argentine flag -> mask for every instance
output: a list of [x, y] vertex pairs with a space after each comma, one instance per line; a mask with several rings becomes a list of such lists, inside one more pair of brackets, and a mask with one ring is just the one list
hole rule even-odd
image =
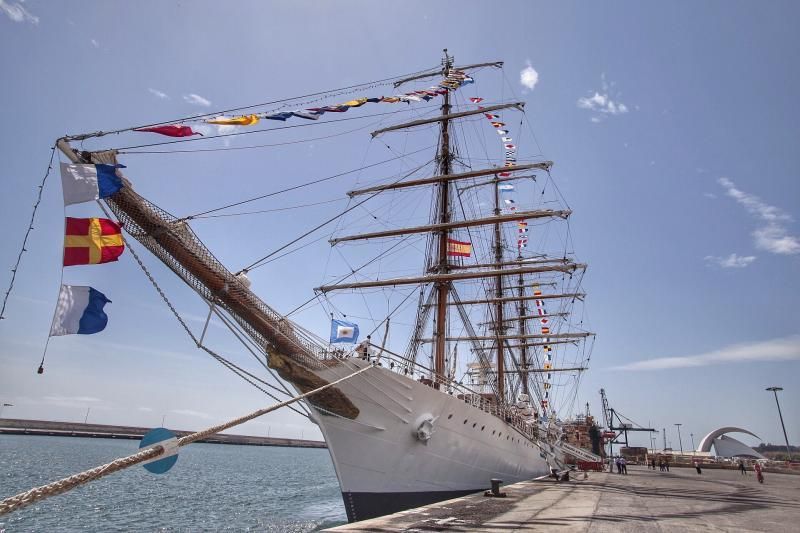
[[103, 309], [106, 304], [111, 302], [104, 294], [88, 286], [80, 286], [62, 285], [49, 336], [59, 336], [73, 334], [92, 334], [100, 332], [106, 327], [108, 318]]
[[359, 329], [357, 324], [333, 319], [331, 323], [330, 343], [356, 343], [359, 335]]
[[61, 163], [61, 173], [64, 201], [65, 205], [78, 204], [111, 196], [123, 187], [122, 179], [116, 174], [116, 168], [125, 168], [124, 165], [90, 164], [73, 164]]

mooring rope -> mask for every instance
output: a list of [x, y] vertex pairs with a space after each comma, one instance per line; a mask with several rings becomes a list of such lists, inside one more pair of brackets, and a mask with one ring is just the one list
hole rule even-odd
[[[156, 458], [165, 452], [165, 448], [159, 444], [155, 444], [136, 453], [110, 462], [100, 466], [18, 494], [0, 501], [0, 516], [1, 516], [51, 496], [63, 493], [84, 484], [148, 460]], [[370, 369], [373, 365], [369, 365], [355, 372], [315, 389], [269, 407], [260, 409], [243, 416], [215, 426], [185, 436], [177, 440], [177, 446], [185, 446], [192, 443], [256, 418], [311, 396], [349, 379]]]

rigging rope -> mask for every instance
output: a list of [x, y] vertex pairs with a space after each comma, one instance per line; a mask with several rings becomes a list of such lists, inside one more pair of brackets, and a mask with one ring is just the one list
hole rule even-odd
[[[63, 493], [79, 486], [145, 461], [156, 458], [165, 453], [164, 445], [156, 444], [134, 454], [118, 459], [97, 467], [18, 494], [0, 501], [0, 516], [37, 502], [51, 496]], [[218, 425], [184, 436], [177, 440], [177, 446], [181, 447], [206, 438], [264, 415], [283, 407], [290, 405], [345, 381], [372, 368], [371, 364], [348, 375], [308, 392], [271, 406], [254, 411], [248, 414]]]
[[262, 195], [239, 201], [216, 208], [208, 210], [184, 217], [184, 220], [189, 220], [230, 208], [253, 202], [262, 199], [274, 196], [324, 182], [353, 173], [358, 172], [407, 157], [426, 150], [430, 150], [430, 146], [406, 154], [402, 154], [395, 157], [336, 174], [276, 191]]
[[34, 228], [33, 225], [37, 211], [42, 199], [43, 189], [52, 169], [52, 165], [55, 155], [56, 145], [54, 144], [51, 149], [51, 155], [48, 164], [47, 170], [38, 188], [38, 192], [36, 201], [33, 206], [30, 220], [16, 261], [12, 273], [11, 281], [3, 299], [2, 307], [0, 310], [0, 320], [5, 319], [4, 315], [6, 308], [8, 299], [13, 289], [16, 277], [23, 255], [27, 250], [25, 247], [28, 241], [30, 234]]
[[[343, 211], [321, 223], [305, 233], [259, 259], [244, 268], [239, 272], [248, 272], [263, 265], [264, 261], [281, 251], [285, 249], [325, 226], [333, 222], [382, 193], [384, 191], [377, 191], [361, 201], [347, 208]], [[398, 183], [407, 177], [411, 175], [429, 164], [429, 161], [407, 173], [392, 183]]]

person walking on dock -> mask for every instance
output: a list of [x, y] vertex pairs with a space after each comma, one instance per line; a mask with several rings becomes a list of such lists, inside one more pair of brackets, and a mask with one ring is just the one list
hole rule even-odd
[[694, 461], [694, 465], [696, 469], [698, 475], [701, 475], [702, 473], [701, 467], [699, 462], [698, 461]]
[[744, 463], [741, 459], [739, 462], [739, 469], [742, 475], [746, 475], [746, 468]]
[[621, 473], [627, 475], [627, 462], [625, 458], [624, 457], [620, 458]]

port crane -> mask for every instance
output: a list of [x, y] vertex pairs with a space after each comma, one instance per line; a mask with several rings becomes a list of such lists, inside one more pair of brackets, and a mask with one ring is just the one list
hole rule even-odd
[[604, 422], [607, 431], [603, 435], [609, 437], [609, 457], [613, 456], [613, 444], [623, 445], [619, 438], [624, 437], [624, 446], [629, 448], [628, 436], [628, 432], [655, 432], [656, 430], [652, 428], [645, 428], [621, 414], [610, 406], [604, 389], [601, 387], [600, 392]]

